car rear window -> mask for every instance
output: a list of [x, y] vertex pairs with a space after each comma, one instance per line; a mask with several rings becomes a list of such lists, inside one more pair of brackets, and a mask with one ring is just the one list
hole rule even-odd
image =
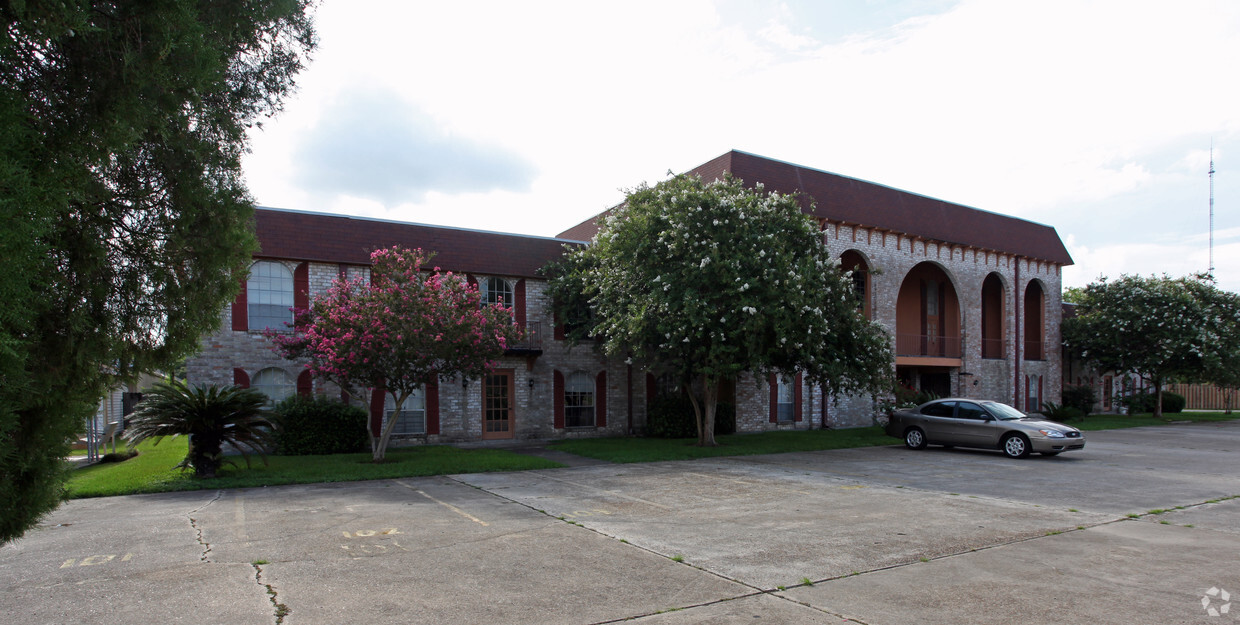
[[921, 414], [929, 416], [950, 417], [954, 415], [953, 414], [956, 402], [938, 402], [925, 405], [920, 409]]

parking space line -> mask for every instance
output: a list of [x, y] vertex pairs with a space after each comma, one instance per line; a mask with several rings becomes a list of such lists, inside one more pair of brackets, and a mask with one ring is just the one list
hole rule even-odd
[[407, 484], [397, 481], [396, 483], [415, 492], [440, 505], [445, 507], [459, 515], [464, 517], [483, 526], [489, 526], [489, 524], [446, 502], [439, 500], [423, 491]]

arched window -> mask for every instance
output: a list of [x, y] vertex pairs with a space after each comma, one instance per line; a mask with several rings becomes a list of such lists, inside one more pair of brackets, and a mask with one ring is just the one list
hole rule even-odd
[[[418, 435], [426, 433], [426, 397], [424, 388], [419, 388], [409, 395], [402, 404], [402, 410], [399, 418], [392, 431], [393, 435]], [[385, 393], [384, 428], [394, 416], [396, 411], [395, 401], [391, 393]]]
[[850, 274], [853, 294], [856, 299], [858, 312], [867, 318], [871, 318], [870, 293], [870, 275], [868, 264], [863, 256], [857, 250], [847, 250], [840, 256], [840, 270]]
[[292, 272], [281, 263], [269, 261], [258, 261], [251, 266], [250, 275], [247, 282], [248, 326], [249, 330], [261, 330], [268, 327], [277, 330], [287, 330], [293, 321], [294, 283]]
[[1044, 337], [1044, 292], [1039, 281], [1035, 280], [1029, 283], [1025, 291], [1024, 304], [1024, 335], [1025, 347], [1024, 360], [1045, 360]]
[[268, 397], [270, 403], [275, 404], [294, 394], [295, 390], [294, 380], [282, 368], [270, 367], [261, 370], [252, 378], [250, 387], [259, 391]]
[[515, 300], [514, 291], [511, 283], [502, 278], [494, 277], [488, 277], [479, 282], [479, 288], [482, 305], [501, 305], [506, 308], [513, 309]]
[[982, 357], [988, 359], [1001, 359], [1005, 357], [1003, 329], [1004, 321], [1004, 288], [1000, 277], [995, 273], [991, 273], [984, 279], [981, 296], [981, 312], [980, 316]]
[[595, 384], [591, 377], [585, 373], [577, 372], [569, 376], [565, 384], [564, 397], [564, 411], [565, 427], [590, 427], [595, 425]]

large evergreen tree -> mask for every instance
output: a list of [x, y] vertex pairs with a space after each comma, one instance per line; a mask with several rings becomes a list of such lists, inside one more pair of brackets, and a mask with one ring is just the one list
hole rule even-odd
[[168, 367], [196, 349], [199, 337], [218, 323], [219, 310], [235, 295], [255, 242], [250, 227], [252, 204], [239, 173], [248, 128], [279, 109], [315, 42], [307, 0], [70, 0], [0, 4], [6, 35], [0, 47], [0, 251], [6, 265], [0, 275], [0, 542], [16, 538], [59, 503], [63, 481], [62, 456], [106, 389], [141, 372]]
[[694, 176], [680, 175], [651, 187], [644, 185], [628, 193], [624, 204], [605, 218], [592, 244], [572, 249], [547, 271], [558, 314], [578, 336], [592, 335], [608, 355], [632, 357], [656, 372], [671, 374], [682, 383], [693, 402], [701, 445], [714, 445], [714, 420], [720, 383], [746, 371], [760, 374], [800, 372], [808, 382], [823, 385], [829, 393], [860, 392], [876, 393], [888, 390], [893, 364], [889, 334], [859, 314], [852, 283], [831, 256], [815, 221], [803, 213], [795, 197], [748, 188], [735, 177], [707, 183]]

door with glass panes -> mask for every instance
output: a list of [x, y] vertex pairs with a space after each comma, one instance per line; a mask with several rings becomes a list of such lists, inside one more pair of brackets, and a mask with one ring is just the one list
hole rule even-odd
[[514, 422], [513, 380], [514, 374], [513, 369], [501, 369], [490, 372], [483, 377], [482, 402], [482, 439], [504, 439], [513, 438]]

